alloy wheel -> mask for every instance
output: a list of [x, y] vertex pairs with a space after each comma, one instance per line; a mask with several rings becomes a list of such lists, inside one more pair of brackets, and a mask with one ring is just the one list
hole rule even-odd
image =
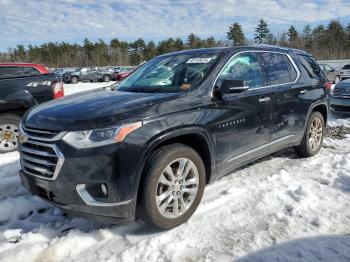
[[318, 149], [321, 143], [323, 134], [323, 125], [321, 119], [317, 118], [314, 118], [310, 126], [309, 135], [309, 145], [311, 150], [314, 151]]
[[16, 125], [10, 124], [2, 124], [4, 125], [0, 125], [0, 149], [3, 150], [10, 151], [17, 148], [18, 144], [17, 140], [18, 136], [18, 128]]
[[196, 166], [189, 158], [179, 158], [170, 163], [163, 171], [158, 179], [156, 195], [156, 205], [161, 215], [167, 218], [177, 218], [184, 214], [191, 206], [195, 200], [198, 192], [199, 184], [199, 174]]

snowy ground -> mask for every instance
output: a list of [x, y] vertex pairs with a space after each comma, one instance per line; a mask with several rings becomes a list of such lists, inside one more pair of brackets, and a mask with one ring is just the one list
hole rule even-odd
[[[241, 169], [207, 187], [202, 202], [193, 217], [184, 225], [166, 232], [153, 231], [140, 221], [130, 225], [116, 226], [98, 224], [86, 219], [69, 219], [58, 209], [30, 194], [23, 188], [17, 175], [19, 167], [17, 152], [0, 156], [0, 261], [150, 261], [331, 261], [350, 261], [350, 136], [340, 140], [327, 138], [319, 155], [309, 159], [299, 159], [290, 148], [263, 159]], [[341, 126], [350, 127], [350, 120], [343, 117], [334, 117], [329, 124], [334, 127]], [[65, 85], [66, 91], [73, 92], [84, 87], [80, 85]]]

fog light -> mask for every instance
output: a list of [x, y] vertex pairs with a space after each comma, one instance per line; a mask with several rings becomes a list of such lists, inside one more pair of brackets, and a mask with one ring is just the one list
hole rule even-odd
[[108, 194], [108, 190], [106, 185], [105, 184], [101, 184], [101, 191], [104, 197], [106, 197]]

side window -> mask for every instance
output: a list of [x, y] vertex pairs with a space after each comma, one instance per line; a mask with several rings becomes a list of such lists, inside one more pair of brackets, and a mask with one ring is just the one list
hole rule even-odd
[[297, 76], [297, 73], [295, 69], [286, 55], [273, 53], [263, 53], [262, 56], [264, 60], [265, 66], [266, 64], [268, 85], [276, 85], [289, 83], [294, 82]]
[[42, 74], [38, 71], [38, 70], [33, 67], [22, 67], [21, 70], [22, 72], [20, 73], [24, 76], [37, 76]]
[[326, 71], [331, 71], [329, 72], [333, 71], [333, 68], [328, 65], [325, 65]]
[[244, 53], [234, 56], [230, 61], [223, 70], [220, 76], [220, 80], [230, 79], [235, 80], [241, 80], [245, 81], [248, 86], [252, 88], [261, 87], [262, 85], [262, 74], [261, 67], [256, 54], [254, 53]]
[[302, 66], [306, 71], [310, 78], [323, 78], [323, 76], [322, 72], [320, 68], [313, 58], [310, 56], [302, 55], [298, 55], [300, 61]]
[[14, 66], [3, 66], [5, 67], [0, 67], [0, 79], [8, 78], [19, 77], [21, 76], [21, 72], [20, 67]]

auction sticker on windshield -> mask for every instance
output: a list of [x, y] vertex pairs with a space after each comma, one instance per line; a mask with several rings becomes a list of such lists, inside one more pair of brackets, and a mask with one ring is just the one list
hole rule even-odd
[[193, 58], [189, 59], [186, 63], [191, 64], [205, 64], [210, 62], [213, 58]]

